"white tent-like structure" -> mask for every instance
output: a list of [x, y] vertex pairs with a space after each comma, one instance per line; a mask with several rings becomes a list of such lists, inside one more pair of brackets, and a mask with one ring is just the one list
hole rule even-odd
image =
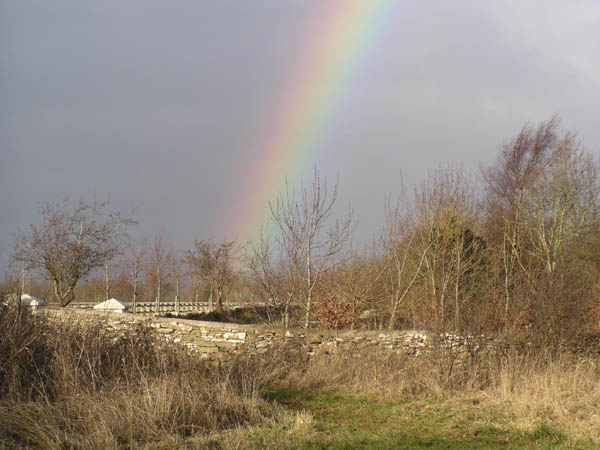
[[129, 309], [129, 305], [118, 300], [113, 298], [105, 301], [101, 303], [94, 305], [92, 309], [102, 311], [122, 313]]
[[21, 305], [36, 308], [39, 306], [46, 304], [47, 303], [43, 300], [28, 294], [22, 294], [21, 297]]

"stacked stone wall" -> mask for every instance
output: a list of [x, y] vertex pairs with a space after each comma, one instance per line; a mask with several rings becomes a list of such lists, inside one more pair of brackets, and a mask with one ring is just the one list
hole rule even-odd
[[140, 323], [152, 328], [163, 340], [184, 345], [190, 349], [198, 352], [206, 359], [225, 361], [238, 354], [258, 354], [266, 352], [270, 347], [276, 345], [303, 351], [310, 356], [319, 353], [331, 354], [342, 353], [350, 355], [373, 349], [375, 351], [382, 350], [412, 354], [418, 354], [431, 344], [431, 334], [424, 331], [342, 331], [315, 329], [288, 328], [260, 325], [245, 325], [147, 316], [125, 313], [121, 314], [78, 309], [55, 309], [47, 308], [44, 313], [59, 320], [94, 321], [103, 320], [109, 328], [124, 331]]

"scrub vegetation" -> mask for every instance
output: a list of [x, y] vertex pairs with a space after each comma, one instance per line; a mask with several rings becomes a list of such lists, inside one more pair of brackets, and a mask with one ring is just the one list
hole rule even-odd
[[[126, 229], [134, 221], [107, 212], [107, 205], [81, 201], [73, 207], [70, 202], [42, 206], [40, 224], [16, 235], [12, 269], [0, 287], [5, 302], [0, 311], [0, 436], [5, 447], [88, 448], [598, 448], [600, 436], [600, 164], [581, 144], [579, 138], [554, 119], [524, 128], [502, 146], [495, 162], [475, 176], [455, 167], [435, 170], [410, 194], [402, 185], [385, 201], [380, 232], [363, 248], [351, 242], [355, 221], [351, 210], [336, 218], [338, 183], [331, 188], [315, 169], [313, 182], [296, 189], [288, 186], [271, 204], [271, 219], [252, 244], [198, 240], [190, 250], [171, 248], [166, 233], [132, 242]], [[157, 341], [151, 330], [141, 327], [124, 334], [96, 325], [48, 321], [41, 310], [34, 316], [8, 300], [20, 290], [67, 306], [74, 301], [101, 301], [111, 296], [135, 302], [187, 301], [213, 301], [216, 310], [203, 318], [249, 322], [254, 320], [274, 325], [342, 329], [422, 329], [430, 332], [499, 339], [510, 344], [500, 351], [488, 351], [458, 360], [455, 352], [437, 346], [417, 357], [382, 353], [305, 357], [277, 347], [258, 357], [241, 357], [226, 365], [209, 364], [198, 355]], [[229, 300], [249, 306], [242, 312], [227, 311]]]
[[132, 302], [154, 302], [158, 308], [161, 301], [212, 302], [221, 317], [230, 301], [260, 308], [257, 319], [275, 325], [330, 328], [421, 329], [459, 334], [531, 335], [554, 341], [598, 328], [600, 317], [600, 170], [599, 160], [585, 151], [575, 133], [562, 129], [557, 117], [536, 126], [527, 126], [501, 147], [495, 162], [474, 176], [457, 167], [433, 170], [410, 194], [399, 180], [398, 191], [385, 199], [380, 232], [362, 248], [351, 241], [355, 222], [351, 209], [341, 215], [336, 201], [339, 184], [329, 185], [316, 169], [311, 183], [296, 188], [288, 186], [272, 201], [270, 222], [262, 229], [260, 238], [249, 244], [196, 240], [191, 249], [172, 249], [165, 231], [152, 239], [130, 240], [126, 228], [135, 222], [108, 211], [108, 205], [89, 202], [46, 204], [41, 207], [41, 223], [15, 235], [13, 269], [3, 284], [5, 292], [25, 291], [65, 306], [75, 300], [97, 302], [113, 297]]
[[455, 354], [441, 347], [419, 356], [367, 353], [350, 358], [339, 355], [319, 355], [307, 358], [278, 347], [259, 357], [241, 357], [226, 365], [207, 364], [199, 355], [157, 340], [151, 329], [139, 327], [126, 333], [108, 330], [103, 324], [52, 322], [40, 311], [36, 316], [14, 306], [0, 308], [0, 328], [3, 338], [0, 344], [0, 438], [4, 448], [425, 448], [597, 448], [600, 442], [600, 358], [596, 355], [579, 355], [567, 349], [558, 352], [535, 348], [484, 354], [458, 362]]

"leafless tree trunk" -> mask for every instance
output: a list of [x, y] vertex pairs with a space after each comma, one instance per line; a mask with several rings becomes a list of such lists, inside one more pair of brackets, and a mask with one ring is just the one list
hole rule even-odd
[[196, 308], [197, 310], [199, 307], [199, 294], [201, 283], [200, 281], [196, 281], [194, 284], [194, 296]]
[[144, 239], [142, 240], [130, 242], [128, 246], [129, 252], [129, 263], [130, 269], [129, 276], [129, 280], [132, 287], [132, 291], [133, 313], [137, 312], [137, 299], [139, 282], [144, 270], [147, 253], [147, 241]]
[[180, 257], [176, 255], [173, 259], [171, 272], [173, 277], [175, 281], [176, 293], [175, 297], [176, 309], [176, 315], [179, 316], [180, 312], [180, 289], [181, 279], [184, 274], [184, 261]]
[[349, 239], [352, 229], [352, 212], [348, 213], [342, 220], [337, 220], [329, 230], [325, 230], [331, 219], [337, 194], [337, 182], [329, 197], [326, 181], [321, 179], [315, 168], [313, 181], [309, 187], [301, 186], [298, 200], [287, 184], [285, 190], [281, 193], [274, 203], [270, 203], [271, 219], [279, 231], [278, 241], [292, 267], [303, 281], [302, 296], [304, 300], [305, 313], [304, 326], [308, 329], [313, 305], [313, 295], [316, 284], [321, 274], [332, 267], [336, 258], [344, 248]]
[[[415, 244], [418, 228], [410, 221], [403, 197], [405, 192], [402, 191], [400, 200], [394, 205], [388, 200], [385, 207], [385, 226], [382, 239], [390, 270], [391, 294], [391, 311], [388, 328], [392, 329], [395, 323], [399, 307], [405, 300], [417, 280], [431, 244], [427, 243], [418, 250]], [[418, 255], [417, 265], [411, 264], [415, 251]]]
[[26, 270], [24, 265], [22, 265], [20, 270], [21, 280], [21, 290], [20, 294], [22, 295], [25, 294], [25, 285], [27, 273], [27, 270]]
[[155, 314], [160, 315], [161, 289], [162, 291], [163, 278], [165, 274], [165, 269], [173, 257], [171, 249], [170, 251], [167, 238], [164, 232], [155, 235], [154, 243], [152, 251], [152, 263], [155, 280], [156, 297], [155, 304]]
[[104, 263], [105, 279], [105, 300], [108, 300], [110, 297], [110, 282], [109, 265], [108, 261]]

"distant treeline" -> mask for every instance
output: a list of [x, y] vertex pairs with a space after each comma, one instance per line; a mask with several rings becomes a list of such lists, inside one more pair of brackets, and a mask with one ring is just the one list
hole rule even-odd
[[526, 126], [501, 148], [494, 163], [473, 177], [457, 167], [432, 171], [410, 194], [399, 181], [398, 192], [386, 199], [380, 233], [360, 249], [351, 243], [354, 220], [351, 210], [342, 218], [332, 215], [339, 186], [330, 187], [315, 168], [313, 181], [294, 190], [288, 187], [270, 204], [271, 217], [260, 238], [252, 243], [196, 241], [193, 248], [177, 251], [170, 247], [165, 233], [138, 242], [127, 238], [127, 226], [134, 221], [105, 211], [106, 204], [80, 202], [74, 206], [69, 202], [42, 206], [40, 224], [15, 236], [14, 269], [5, 280], [3, 291], [26, 291], [55, 300], [64, 307], [72, 301], [101, 301], [111, 296], [126, 301], [172, 301], [176, 297], [190, 301], [213, 299], [219, 309], [228, 300], [250, 300], [267, 306], [267, 321], [284, 325], [323, 326], [334, 328], [420, 328], [457, 333], [534, 333], [552, 339], [598, 328], [600, 317], [600, 162], [585, 151], [575, 133], [561, 129], [557, 117], [536, 126]]

